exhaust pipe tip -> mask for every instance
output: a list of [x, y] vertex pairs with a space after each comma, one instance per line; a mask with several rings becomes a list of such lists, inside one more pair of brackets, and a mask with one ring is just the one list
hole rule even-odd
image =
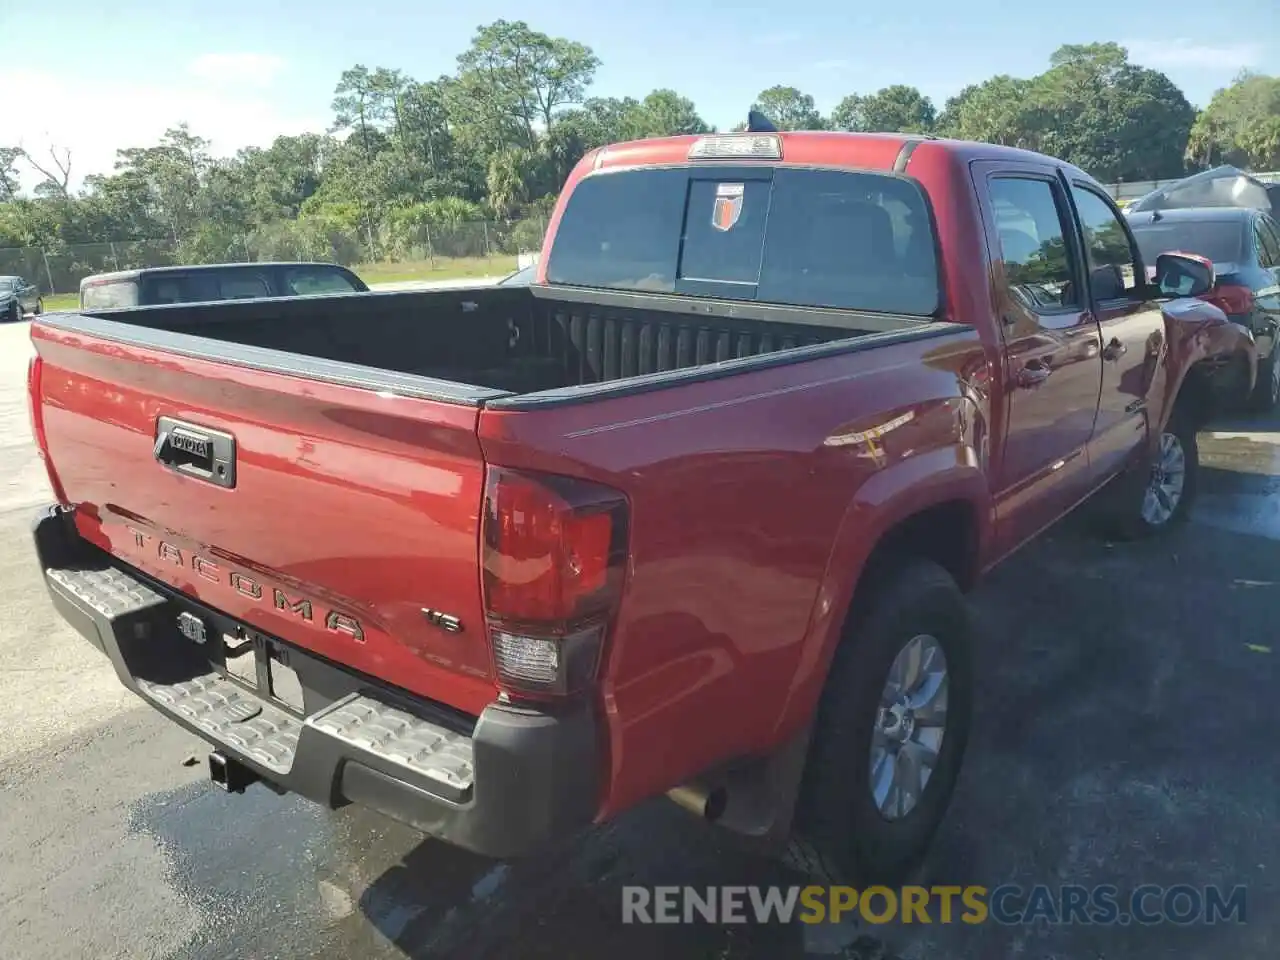
[[723, 813], [727, 802], [727, 791], [722, 787], [709, 788], [699, 784], [685, 784], [668, 791], [667, 797], [684, 809], [709, 822], [717, 821]]

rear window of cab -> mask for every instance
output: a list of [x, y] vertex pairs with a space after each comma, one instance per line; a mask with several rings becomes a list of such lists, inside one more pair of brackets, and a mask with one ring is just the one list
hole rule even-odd
[[759, 166], [726, 168], [717, 166], [601, 171], [581, 180], [569, 198], [551, 247], [546, 274], [548, 283], [623, 290], [675, 293], [769, 303], [930, 316], [937, 311], [941, 299], [935, 239], [926, 197], [914, 180], [873, 172]]
[[136, 306], [138, 302], [138, 286], [136, 281], [130, 279], [86, 284], [81, 289], [80, 306], [85, 309], [104, 309]]

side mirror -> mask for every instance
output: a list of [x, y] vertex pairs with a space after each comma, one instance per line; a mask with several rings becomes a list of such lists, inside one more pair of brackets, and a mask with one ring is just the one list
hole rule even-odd
[[1156, 260], [1155, 282], [1163, 296], [1198, 297], [1212, 290], [1216, 284], [1216, 275], [1212, 262], [1206, 258], [1192, 254], [1172, 252], [1159, 255]]

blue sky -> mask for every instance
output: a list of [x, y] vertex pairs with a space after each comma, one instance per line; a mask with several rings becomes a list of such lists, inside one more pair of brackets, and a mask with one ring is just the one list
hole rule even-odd
[[546, 0], [542, 4], [483, 0], [443, 5], [402, 0], [269, 0], [261, 3], [121, 0], [107, 7], [96, 0], [59, 0], [56, 5], [6, 3], [0, 13], [0, 36], [31, 37], [34, 57], [7, 57], [0, 69], [0, 99], [7, 115], [0, 142], [19, 140], [37, 151], [53, 143], [72, 147], [76, 175], [109, 170], [116, 148], [154, 141], [165, 127], [185, 119], [221, 152], [327, 124], [333, 87], [341, 71], [354, 63], [399, 68], [423, 80], [451, 71], [477, 26], [501, 17], [526, 20], [536, 29], [589, 44], [603, 62], [592, 91], [596, 95], [641, 95], [656, 87], [671, 87], [692, 98], [707, 121], [726, 127], [742, 120], [755, 92], [781, 82], [811, 93], [824, 113], [847, 93], [867, 93], [892, 83], [915, 84], [941, 105], [948, 95], [999, 72], [1027, 76], [1045, 70], [1049, 54], [1062, 43], [1113, 39], [1129, 47], [1134, 61], [1163, 70], [1200, 106], [1243, 67], [1280, 74], [1280, 5], [1274, 0], [1235, 0], [1230, 18], [1206, 12], [1193, 17], [1171, 17], [1167, 0], [1077, 0], [1057, 23], [1048, 19], [1055, 6], [1043, 5], [1043, 20], [1004, 0], [972, 0], [964, 5], [927, 0], [899, 8], [884, 4], [857, 5], [833, 0], [739, 1], [729, 6], [705, 0], [651, 0], [611, 5], [580, 0]]

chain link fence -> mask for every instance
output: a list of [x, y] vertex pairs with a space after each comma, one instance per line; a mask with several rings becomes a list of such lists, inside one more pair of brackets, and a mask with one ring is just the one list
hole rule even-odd
[[42, 247], [0, 248], [0, 276], [16, 275], [38, 285], [43, 295], [76, 293], [81, 280], [92, 274], [149, 267], [224, 262], [325, 261], [365, 269], [371, 275], [412, 273], [477, 275], [486, 271], [501, 273], [512, 268], [518, 255], [538, 252], [548, 223], [543, 216], [520, 220], [466, 222], [447, 224], [391, 220], [378, 229], [366, 231], [335, 226], [315, 220], [282, 221], [248, 231], [209, 231], [193, 237], [110, 241]]

